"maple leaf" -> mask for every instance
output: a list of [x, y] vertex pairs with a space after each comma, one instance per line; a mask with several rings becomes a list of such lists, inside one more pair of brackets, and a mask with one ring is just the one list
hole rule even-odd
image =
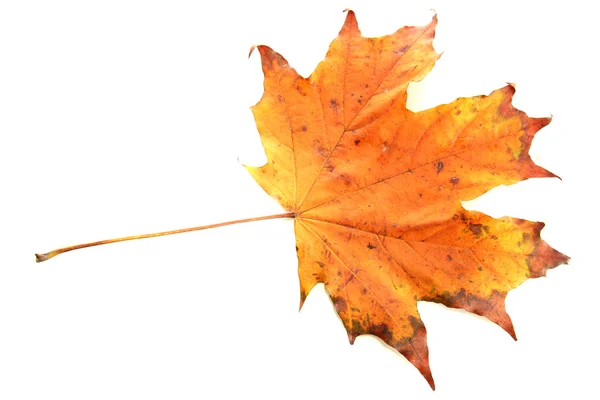
[[462, 208], [461, 201], [474, 199], [496, 186], [512, 184], [530, 178], [556, 176], [532, 162], [528, 152], [535, 133], [550, 122], [550, 118], [531, 118], [511, 105], [514, 89], [510, 84], [485, 96], [463, 98], [416, 114], [406, 108], [408, 83], [423, 79], [439, 57], [432, 45], [437, 17], [423, 27], [404, 27], [393, 34], [377, 38], [362, 38], [353, 12], [349, 10], [344, 24], [325, 57], [308, 79], [299, 75], [281, 55], [266, 46], [258, 46], [264, 74], [264, 97], [252, 108], [268, 161], [263, 167], [245, 167], [268, 194], [275, 196], [295, 218], [301, 304], [315, 285], [322, 281], [344, 325], [351, 343], [361, 334], [373, 334], [405, 356], [434, 388], [428, 357], [426, 330], [417, 310], [417, 301], [432, 301], [487, 317], [517, 339], [504, 305], [506, 294], [529, 278], [545, 276], [546, 270], [567, 262], [569, 257], [553, 249], [539, 237], [544, 223], [506, 217], [498, 219]]

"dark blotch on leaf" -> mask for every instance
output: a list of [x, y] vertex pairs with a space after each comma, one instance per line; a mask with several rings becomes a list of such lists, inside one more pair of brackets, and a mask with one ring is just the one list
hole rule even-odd
[[472, 233], [478, 237], [482, 234], [482, 224], [469, 224], [469, 228]]
[[338, 109], [338, 103], [336, 99], [332, 98], [329, 102], [329, 106], [333, 111], [337, 113]]
[[372, 325], [369, 330], [369, 334], [370, 333], [389, 343], [392, 339], [393, 338], [393, 334], [391, 330], [389, 329], [388, 325], [384, 323], [379, 323], [381, 324]]
[[341, 297], [332, 297], [332, 300], [335, 308], [338, 313], [347, 311], [346, 310], [348, 309], [346, 301]]
[[440, 161], [440, 162], [437, 163], [437, 172], [438, 174], [442, 171], [444, 167], [444, 163]]

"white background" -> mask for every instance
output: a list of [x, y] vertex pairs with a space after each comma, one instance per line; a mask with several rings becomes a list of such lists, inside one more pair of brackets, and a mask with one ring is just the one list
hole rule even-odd
[[[223, 2], [165, 1], [2, 1], [0, 8], [0, 399], [338, 399], [380, 398], [397, 399], [567, 398], [598, 398], [598, 272], [597, 241], [598, 101], [597, 24], [592, 7], [582, 1], [550, 2], [505, 1], [483, 2], [414, 1]], [[418, 304], [428, 330], [431, 365], [438, 390], [433, 393], [413, 366], [372, 337], [360, 337], [352, 347], [321, 285], [310, 295], [301, 313], [297, 312], [299, 297], [292, 221], [275, 220], [182, 235], [98, 247], [65, 254], [43, 264], [34, 264], [34, 253], [93, 240], [200, 225], [282, 212], [280, 206], [260, 189], [237, 161], [259, 164], [265, 160], [249, 107], [261, 98], [262, 80], [258, 56], [246, 57], [251, 44], [267, 44], [280, 51], [303, 76], [310, 74], [343, 24], [347, 6], [355, 10], [364, 36], [381, 36], [405, 25], [425, 25], [437, 10], [439, 24], [434, 46], [445, 53], [424, 82], [410, 86], [409, 106], [416, 111], [464, 96], [486, 94], [510, 81], [518, 85], [514, 105], [533, 116], [554, 116], [553, 122], [536, 137], [531, 152], [535, 161], [563, 178], [525, 182], [494, 190], [467, 206], [497, 217], [508, 215], [547, 222], [542, 236], [554, 247], [572, 257], [571, 264], [549, 272], [548, 277], [526, 283], [509, 294], [506, 304], [516, 327], [518, 343], [489, 321], [435, 304]]]

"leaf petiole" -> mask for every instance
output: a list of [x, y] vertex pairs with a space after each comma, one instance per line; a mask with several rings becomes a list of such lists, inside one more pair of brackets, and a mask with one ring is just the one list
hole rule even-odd
[[107, 244], [133, 240], [157, 237], [209, 229], [231, 225], [250, 222], [282, 218], [293, 218], [297, 215], [291, 211], [290, 213], [278, 214], [266, 216], [243, 219], [201, 226], [181, 229], [154, 233], [131, 236], [124, 237], [105, 240], [82, 244], [61, 248], [42, 254], [35, 254], [36, 262], [42, 262], [50, 259], [60, 254], [74, 250]]

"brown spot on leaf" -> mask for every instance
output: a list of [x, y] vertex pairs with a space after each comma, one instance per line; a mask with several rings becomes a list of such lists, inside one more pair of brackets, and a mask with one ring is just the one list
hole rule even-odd
[[342, 181], [343, 181], [345, 185], [350, 186], [352, 184], [352, 180], [348, 175], [344, 174], [340, 174], [339, 176]]
[[459, 183], [460, 181], [461, 180], [457, 177], [453, 177], [450, 179], [450, 183], [453, 185], [455, 185]]
[[318, 154], [325, 158], [329, 155], [329, 151], [325, 148], [321, 146], [320, 145], [317, 149]]
[[306, 96], [306, 92], [304, 90], [301, 86], [297, 85], [296, 88], [296, 89], [302, 96]]
[[338, 107], [339, 105], [336, 99], [335, 98], [331, 98], [329, 102], [329, 106], [333, 111], [337, 113], [338, 111]]
[[381, 324], [376, 324], [371, 326], [368, 332], [378, 337], [383, 340], [387, 343], [391, 342], [393, 338], [393, 332], [391, 331], [386, 323], [379, 323]]
[[347, 304], [345, 300], [341, 297], [333, 297], [332, 300], [335, 308], [338, 313], [341, 313], [347, 311]]
[[401, 48], [394, 50], [395, 55], [396, 54], [405, 53], [408, 48], [408, 45], [406, 45]]
[[438, 174], [442, 171], [444, 167], [444, 163], [440, 161], [440, 162], [437, 163], [437, 172]]
[[477, 237], [479, 237], [482, 233], [482, 224], [469, 224], [469, 228], [472, 233]]
[[305, 132], [307, 131], [307, 126], [305, 125], [304, 124], [301, 128], [302, 131]]

